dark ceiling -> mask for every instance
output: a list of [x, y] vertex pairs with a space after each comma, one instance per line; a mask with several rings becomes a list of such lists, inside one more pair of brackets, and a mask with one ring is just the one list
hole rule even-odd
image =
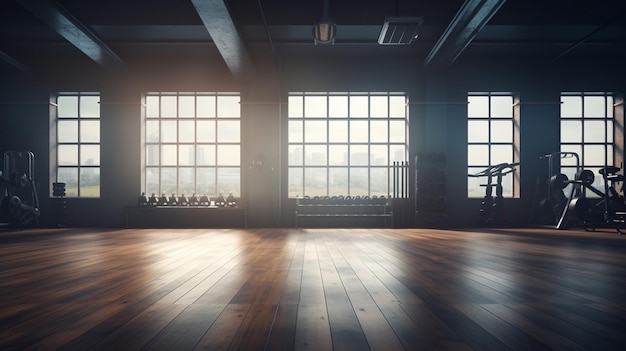
[[[245, 76], [256, 60], [263, 57], [278, 60], [294, 57], [409, 57], [422, 65], [451, 64], [464, 59], [497, 58], [525, 58], [548, 62], [576, 58], [603, 58], [626, 59], [626, 0], [453, 0], [424, 1], [406, 0], [329, 0], [329, 15], [337, 24], [337, 34], [334, 44], [314, 45], [311, 26], [322, 17], [324, 0], [116, 0], [96, 1], [74, 0], [0, 0], [0, 65], [29, 71], [49, 68], [48, 63], [84, 61], [103, 66], [116, 66], [153, 58], [202, 57], [221, 57], [235, 76]], [[424, 20], [417, 40], [409, 45], [378, 45], [377, 40], [386, 16], [421, 16]]]

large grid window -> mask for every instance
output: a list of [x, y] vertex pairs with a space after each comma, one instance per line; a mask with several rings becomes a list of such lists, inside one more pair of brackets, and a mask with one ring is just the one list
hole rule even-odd
[[[489, 167], [502, 163], [513, 163], [519, 160], [519, 148], [516, 147], [519, 133], [516, 121], [516, 111], [513, 93], [469, 93], [468, 98], [468, 174], [475, 174]], [[485, 187], [480, 185], [485, 183], [485, 178], [468, 177], [468, 197], [483, 197], [485, 193]], [[520, 173], [507, 174], [503, 179], [503, 197], [518, 196], [516, 176]]]
[[[563, 92], [561, 96], [560, 152], [574, 152], [579, 155], [580, 167], [592, 171], [596, 175], [593, 186], [599, 189], [603, 189], [603, 181], [597, 170], [607, 165], [614, 165], [614, 99], [612, 94], [603, 92], [596, 93], [584, 92]], [[569, 179], [575, 179], [576, 167], [576, 158], [562, 158], [561, 163], [561, 173], [567, 175]]]
[[66, 184], [66, 197], [100, 197], [100, 97], [98, 93], [59, 93], [56, 97], [56, 101], [53, 105], [54, 110], [51, 115], [53, 119], [51, 137], [55, 146], [51, 153], [55, 165], [52, 177], [54, 182], [61, 182]]
[[408, 131], [407, 96], [401, 93], [294, 93], [288, 95], [288, 164], [289, 172], [288, 191], [289, 197], [346, 195], [357, 196], [388, 196], [392, 190], [390, 184], [393, 162], [406, 162], [408, 149], [407, 135]]
[[214, 197], [220, 194], [240, 196], [241, 173], [240, 169], [241, 159], [240, 95], [236, 93], [155, 93], [146, 94], [144, 189], [146, 194], [187, 195], [196, 194]]

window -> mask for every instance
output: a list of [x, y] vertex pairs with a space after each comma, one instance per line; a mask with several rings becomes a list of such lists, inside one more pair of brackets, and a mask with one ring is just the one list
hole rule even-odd
[[[519, 143], [518, 114], [514, 96], [510, 93], [469, 93], [468, 98], [468, 174], [475, 174], [488, 167], [503, 163], [513, 163], [519, 161]], [[503, 197], [519, 196], [518, 185], [519, 169], [503, 178]], [[468, 177], [468, 197], [484, 197], [486, 188], [479, 186], [485, 183], [485, 178]]]
[[290, 93], [288, 100], [288, 191], [289, 197], [346, 195], [355, 196], [389, 196], [391, 191], [390, 182], [393, 162], [406, 162], [408, 148], [407, 99], [405, 94], [397, 93]]
[[61, 182], [66, 184], [66, 197], [100, 197], [100, 97], [98, 93], [58, 93], [51, 115], [53, 120], [51, 132], [54, 147], [51, 153], [51, 159], [54, 165], [52, 178], [54, 182]]
[[[595, 178], [593, 186], [599, 189], [603, 189], [603, 181], [597, 170], [607, 165], [614, 165], [614, 101], [612, 93], [594, 93], [573, 92], [571, 93], [561, 93], [560, 152], [574, 152], [578, 154], [581, 168], [593, 171]], [[574, 158], [562, 158], [561, 163], [561, 172], [571, 179], [575, 179], [576, 167], [576, 162]]]
[[147, 93], [146, 98], [144, 173], [143, 183], [145, 194], [207, 195], [213, 198], [220, 194], [240, 197], [240, 144], [241, 140], [240, 123], [240, 96], [236, 93]]

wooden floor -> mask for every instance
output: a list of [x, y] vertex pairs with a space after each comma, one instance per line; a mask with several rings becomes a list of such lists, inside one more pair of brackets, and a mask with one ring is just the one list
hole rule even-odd
[[81, 229], [46, 229], [0, 232], [0, 350], [386, 350], [619, 350], [626, 344], [626, 237], [612, 232], [556, 231], [551, 229], [459, 231], [411, 229], [280, 229], [129, 230]]

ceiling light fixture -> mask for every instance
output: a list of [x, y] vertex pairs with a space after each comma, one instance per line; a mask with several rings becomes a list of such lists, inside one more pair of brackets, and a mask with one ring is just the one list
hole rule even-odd
[[334, 44], [334, 41], [336, 34], [337, 29], [336, 24], [333, 20], [329, 18], [328, 11], [329, 6], [328, 4], [329, 0], [324, 0], [323, 16], [318, 23], [314, 25], [312, 30], [315, 44], [327, 44], [329, 43]]
[[383, 45], [409, 45], [419, 36], [419, 29], [423, 23], [424, 19], [423, 17], [403, 17], [395, 16], [393, 17], [386, 17], [378, 39], [378, 44]]

